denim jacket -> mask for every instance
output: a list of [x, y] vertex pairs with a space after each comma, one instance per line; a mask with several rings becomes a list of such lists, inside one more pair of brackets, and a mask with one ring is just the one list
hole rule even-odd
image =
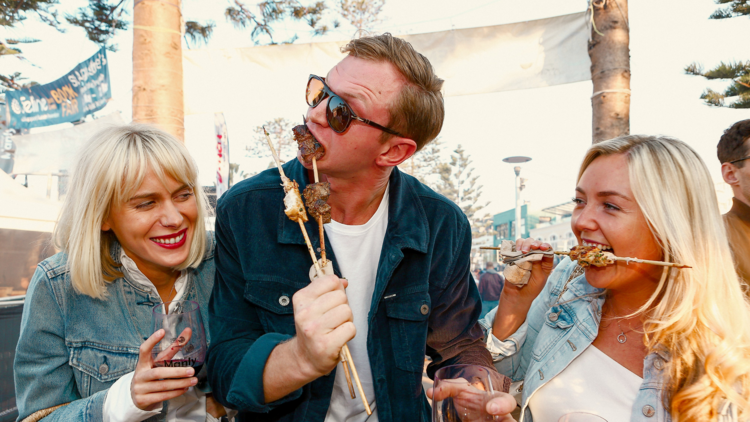
[[[440, 366], [461, 363], [492, 365], [491, 357], [482, 343], [482, 331], [477, 321], [481, 308], [480, 296], [470, 274], [471, 233], [467, 219], [460, 209], [416, 180], [394, 168], [390, 178], [388, 225], [381, 252], [368, 321], [367, 347], [373, 378], [379, 421], [430, 421], [430, 411], [421, 383], [425, 353], [434, 359], [427, 373], [433, 373]], [[292, 299], [295, 292], [309, 284], [308, 273], [312, 263], [298, 224], [289, 220], [284, 213], [283, 193], [277, 168], [271, 169], [237, 184], [221, 197], [217, 209], [217, 267], [216, 282], [209, 306], [210, 323], [214, 341], [209, 352], [209, 379], [216, 399], [225, 406], [240, 410], [239, 421], [323, 421], [330, 403], [335, 371], [272, 403], [264, 403], [263, 374], [266, 361], [274, 347], [296, 335]], [[307, 171], [294, 159], [283, 166], [286, 175], [298, 182], [302, 191], [308, 182]], [[305, 224], [312, 243], [319, 244], [318, 225], [312, 219]], [[334, 262], [334, 273], [341, 276], [333, 249], [327, 243], [328, 258]]]
[[[47, 422], [62, 421], [97, 422], [102, 421], [103, 406], [108, 389], [120, 377], [135, 370], [141, 343], [152, 334], [152, 307], [162, 301], [140, 285], [124, 276], [106, 284], [108, 296], [102, 300], [78, 293], [73, 288], [67, 266], [67, 255], [61, 252], [43, 261], [38, 265], [27, 292], [14, 365], [15, 386], [20, 421], [36, 411], [67, 403], [43, 419]], [[207, 321], [207, 305], [214, 279], [214, 236], [207, 232], [207, 249], [202, 263], [188, 277], [184, 299], [199, 302], [203, 319]], [[119, 264], [120, 246], [115, 244], [112, 249], [112, 258]], [[166, 414], [166, 405], [160, 414], [147, 421], [162, 421]], [[205, 335], [209, 341], [208, 324]]]
[[[520, 422], [532, 422], [533, 418], [528, 407], [529, 401], [536, 391], [560, 373], [591, 344], [597, 335], [601, 316], [601, 308], [604, 302], [603, 290], [589, 286], [583, 274], [570, 281], [568, 289], [557, 302], [557, 298], [575, 267], [575, 263], [566, 257], [551, 274], [543, 290], [533, 303], [522, 326], [504, 342], [492, 336], [492, 326], [498, 307], [488, 313], [480, 323], [486, 331], [486, 344], [493, 357], [497, 370], [517, 381], [524, 380], [523, 385], [510, 393], [522, 393], [522, 410]], [[670, 422], [671, 418], [662, 401], [662, 393], [665, 387], [662, 370], [671, 357], [665, 348], [660, 348], [645, 357], [642, 384], [632, 408], [631, 422]], [[552, 306], [557, 303], [563, 305]]]

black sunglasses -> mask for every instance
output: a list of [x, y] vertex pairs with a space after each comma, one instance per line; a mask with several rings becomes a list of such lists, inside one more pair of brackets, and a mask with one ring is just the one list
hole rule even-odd
[[746, 156], [746, 157], [731, 161], [728, 162], [731, 163], [732, 163], [732, 164], [749, 159], [750, 159], [750, 156]]
[[306, 101], [309, 106], [314, 108], [323, 100], [330, 98], [327, 105], [326, 112], [327, 121], [332, 130], [338, 133], [343, 133], [348, 129], [353, 119], [357, 120], [371, 126], [393, 135], [401, 137], [407, 137], [391, 129], [366, 119], [357, 116], [349, 105], [329, 88], [325, 82], [325, 78], [314, 75], [310, 75], [308, 81], [306, 91]]

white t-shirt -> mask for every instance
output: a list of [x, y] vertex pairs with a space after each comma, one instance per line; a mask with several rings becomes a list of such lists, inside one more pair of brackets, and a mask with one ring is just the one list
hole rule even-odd
[[630, 422], [631, 412], [643, 379], [620, 364], [592, 345], [571, 362], [568, 367], [533, 394], [529, 402], [529, 408], [535, 421], [548, 422], [556, 422], [567, 413], [576, 412], [590, 413], [602, 417], [608, 422]]
[[383, 198], [376, 212], [366, 224], [356, 226], [346, 225], [333, 221], [325, 226], [326, 234], [334, 251], [342, 276], [348, 280], [347, 295], [357, 332], [355, 338], [348, 343], [364, 392], [373, 413], [369, 418], [356, 388], [357, 399], [351, 399], [344, 372], [340, 362], [337, 369], [330, 406], [326, 416], [325, 422], [378, 422], [371, 368], [367, 350], [368, 320], [376, 279], [377, 270], [388, 221], [389, 186], [386, 188]]

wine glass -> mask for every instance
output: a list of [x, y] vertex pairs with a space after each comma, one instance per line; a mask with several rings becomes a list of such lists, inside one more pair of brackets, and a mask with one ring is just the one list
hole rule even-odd
[[574, 412], [563, 415], [557, 422], [608, 422], [603, 418], [594, 414], [586, 412]]
[[467, 422], [500, 420], [498, 416], [489, 415], [486, 411], [487, 403], [493, 398], [499, 395], [506, 387], [506, 377], [486, 367], [475, 365], [454, 365], [441, 368], [435, 373], [433, 391], [433, 422], [452, 422], [456, 421]]
[[198, 303], [187, 300], [175, 301], [157, 304], [153, 309], [153, 333], [164, 328], [165, 334], [161, 341], [155, 345], [152, 351], [153, 362], [155, 367], [194, 367], [196, 376], [204, 365], [207, 348], [204, 326]]

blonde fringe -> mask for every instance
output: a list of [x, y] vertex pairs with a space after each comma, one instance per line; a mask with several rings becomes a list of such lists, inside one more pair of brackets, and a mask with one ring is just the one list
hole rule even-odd
[[624, 153], [628, 158], [631, 187], [635, 197], [663, 251], [665, 259], [692, 264], [692, 269], [666, 269], [653, 296], [637, 313], [645, 314], [644, 337], [650, 352], [662, 347], [670, 351], [671, 359], [665, 367], [666, 394], [663, 399], [675, 422], [701, 422], [717, 420], [720, 404], [727, 400], [736, 406], [740, 420], [750, 420], [750, 307], [734, 268], [712, 181], [704, 163], [691, 148], [679, 140], [663, 137], [627, 136], [594, 145], [585, 158], [579, 176], [597, 156]]
[[102, 224], [107, 218], [112, 204], [125, 202], [137, 191], [150, 169], [165, 184], [168, 176], [193, 188], [198, 209], [198, 215], [188, 259], [174, 269], [179, 270], [198, 266], [202, 260], [206, 247], [205, 218], [207, 214], [207, 201], [198, 180], [198, 169], [184, 145], [165, 132], [147, 125], [125, 125], [106, 129], [95, 135], [78, 154], [72, 173], [68, 192], [53, 235], [55, 246], [66, 252], [72, 285], [78, 293], [101, 299], [106, 298], [106, 284], [122, 276], [118, 265], [110, 255], [111, 244], [116, 241], [114, 234], [101, 231]]

